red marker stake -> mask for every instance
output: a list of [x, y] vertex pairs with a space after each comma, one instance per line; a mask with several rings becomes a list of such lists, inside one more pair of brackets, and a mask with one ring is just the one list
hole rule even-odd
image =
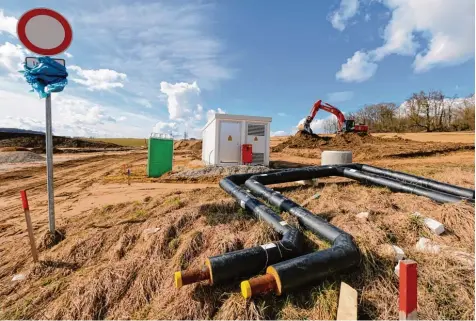
[[27, 196], [25, 190], [21, 190], [23, 191], [20, 191], [22, 202], [22, 206], [24, 210], [27, 227], [30, 243], [33, 258], [34, 262], [38, 262], [38, 256], [34, 238], [32, 225], [29, 208]]
[[403, 260], [399, 262], [400, 266], [399, 279], [399, 316], [400, 320], [418, 320], [417, 313], [417, 263], [412, 260]]

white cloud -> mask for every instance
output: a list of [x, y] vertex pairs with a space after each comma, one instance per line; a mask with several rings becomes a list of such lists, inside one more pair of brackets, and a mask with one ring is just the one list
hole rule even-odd
[[64, 52], [64, 55], [68, 58], [73, 58], [74, 57], [71, 53], [67, 52]]
[[211, 120], [216, 113], [220, 114], [224, 114], [227, 112], [221, 109], [222, 108], [217, 108], [217, 110], [213, 110], [213, 109], [207, 111], [207, 119], [208, 121]]
[[149, 100], [148, 100], [144, 98], [138, 98], [136, 101], [141, 105], [147, 108], [152, 108], [152, 105]]
[[[368, 52], [358, 51], [342, 68], [337, 74], [337, 78], [346, 81], [363, 81], [369, 79], [375, 72], [377, 68], [375, 63], [380, 61], [389, 55], [394, 54], [414, 57], [413, 67], [415, 72], [422, 72], [427, 71], [437, 66], [444, 66], [460, 64], [474, 57], [475, 45], [475, 0], [460, 0], [456, 1], [436, 0], [385, 0], [381, 2], [390, 9], [392, 16], [384, 31], [383, 38], [384, 42], [382, 46]], [[356, 76], [355, 71], [360, 69], [366, 71], [366, 76]]]
[[343, 91], [341, 92], [334, 92], [330, 93], [327, 95], [327, 99], [328, 101], [336, 103], [337, 102], [343, 102], [351, 100], [353, 98], [354, 94], [352, 91]]
[[[326, 123], [330, 121], [331, 120], [335, 120], [336, 118], [334, 115], [330, 115], [323, 119], [315, 119], [311, 122], [310, 126], [314, 134], [325, 133], [326, 133], [325, 127]], [[305, 119], [306, 118], [302, 118], [299, 122], [297, 126], [293, 128], [295, 133], [297, 130], [298, 126], [304, 123]]]
[[279, 112], [278, 115], [278, 116], [285, 117], [287, 116], [287, 114], [283, 112]]
[[176, 135], [177, 134], [178, 124], [175, 122], [164, 122], [160, 121], [156, 123], [156, 124], [153, 128], [152, 132], [155, 133], [166, 134], [173, 133], [173, 135]]
[[4, 42], [6, 43], [0, 46], [0, 67], [2, 67], [12, 76], [21, 76], [18, 72], [19, 70], [23, 70], [23, 63], [26, 55], [26, 51], [19, 45], [15, 45], [9, 42]]
[[371, 17], [372, 16], [368, 13], [366, 13], [364, 17], [364, 19], [366, 22], [370, 21]]
[[115, 88], [120, 88], [125, 87], [123, 83], [127, 80], [127, 75], [123, 73], [118, 72], [114, 70], [106, 69], [90, 70], [82, 69], [81, 67], [73, 65], [67, 68], [76, 72], [78, 76], [83, 78], [71, 78], [71, 80], [82, 85], [86, 86], [90, 91], [101, 90], [109, 90]]
[[54, 96], [54, 103], [61, 114], [63, 122], [69, 124], [90, 125], [95, 126], [109, 122], [115, 123], [116, 119], [109, 115], [107, 115], [104, 109], [100, 105], [92, 103], [88, 100], [82, 99], [76, 97], [72, 98], [64, 97], [63, 95]]
[[[126, 117], [120, 114], [126, 114], [114, 107], [101, 105], [86, 99], [61, 93], [62, 94], [53, 94], [52, 99], [53, 131], [55, 135], [93, 137], [147, 137], [155, 122], [150, 117], [136, 113], [128, 115], [126, 124], [117, 122], [126, 120]], [[12, 90], [0, 90], [0, 114], [7, 116], [0, 117], [0, 127], [7, 127], [28, 129], [44, 131], [44, 100], [37, 99], [37, 95], [28, 92], [26, 85], [22, 92], [16, 92]]]
[[2, 32], [8, 33], [13, 36], [17, 38], [16, 31], [17, 20], [15, 17], [9, 16], [5, 16], [4, 11], [3, 9], [0, 9], [0, 34], [4, 33]]
[[204, 109], [199, 107], [199, 103], [200, 89], [196, 82], [191, 83], [187, 83], [183, 82], [173, 84], [163, 81], [160, 84], [160, 90], [163, 94], [167, 96], [167, 105], [169, 113], [169, 118], [173, 120], [176, 119], [182, 119], [189, 116], [193, 116], [194, 110], [195, 112], [199, 109]]
[[211, 109], [205, 113], [205, 109], [201, 103], [201, 90], [196, 82], [189, 83], [181, 82], [173, 84], [163, 81], [160, 89], [162, 94], [161, 98], [166, 101], [170, 122], [159, 121], [154, 128], [154, 132], [160, 132], [171, 133], [175, 135], [181, 136], [184, 132], [188, 132], [189, 137], [201, 137], [201, 129], [204, 124], [204, 116], [206, 115], [208, 120], [216, 113], [226, 113], [221, 108]]
[[278, 136], [287, 136], [290, 134], [285, 131], [274, 131], [276, 132], [272, 132], [269, 134], [273, 137]]
[[349, 19], [351, 19], [357, 13], [359, 6], [359, 0], [341, 0], [339, 8], [330, 15], [328, 19], [329, 19], [331, 23], [334, 28], [340, 31], [344, 30]]
[[341, 66], [341, 70], [337, 72], [336, 77], [338, 79], [347, 82], [361, 82], [367, 80], [372, 77], [375, 73], [378, 67], [376, 63], [372, 62], [371, 57], [366, 53], [361, 51], [357, 51], [351, 58], [347, 59], [347, 62]]

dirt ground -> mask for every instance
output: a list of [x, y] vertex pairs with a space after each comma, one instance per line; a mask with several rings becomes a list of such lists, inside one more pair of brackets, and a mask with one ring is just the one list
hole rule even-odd
[[[177, 290], [173, 285], [173, 271], [202, 265], [207, 257], [276, 240], [277, 236], [265, 225], [240, 210], [238, 205], [218, 187], [219, 175], [200, 179], [177, 179], [176, 173], [202, 168], [200, 157], [201, 141], [175, 142], [174, 170], [160, 178], [146, 178], [146, 150], [55, 156], [55, 192], [57, 227], [64, 235], [65, 239], [49, 249], [43, 245], [47, 228], [47, 209], [45, 167], [40, 163], [9, 164], [0, 174], [0, 318], [5, 319], [129, 319], [336, 319], [340, 281], [344, 281], [359, 291], [358, 311], [360, 319], [398, 319], [398, 279], [393, 272], [395, 264], [384, 249], [390, 243], [403, 248], [408, 257], [418, 262], [419, 319], [474, 319], [474, 206], [465, 203], [441, 205], [423, 197], [391, 192], [386, 189], [364, 186], [348, 180], [323, 179], [315, 186], [303, 186], [290, 183], [277, 186], [278, 191], [301, 204], [319, 192], [320, 197], [309, 202], [308, 209], [353, 235], [363, 255], [362, 265], [354, 271], [279, 297], [268, 295], [245, 301], [239, 292], [239, 284], [215, 287], [200, 283]], [[322, 149], [352, 149], [356, 161], [399, 170], [474, 189], [474, 139], [454, 142], [453, 133], [438, 133], [441, 137], [435, 142], [419, 142], [404, 135], [375, 136], [363, 141], [330, 137], [309, 142], [291, 141], [286, 137], [272, 138], [272, 167], [294, 167], [319, 164]], [[27, 189], [35, 236], [40, 250], [40, 263], [32, 263], [19, 191]], [[423, 236], [466, 254], [463, 259], [448, 253], [426, 254], [416, 251], [415, 244]], [[411, 215], [416, 211], [444, 223], [447, 232], [436, 237]], [[310, 250], [329, 246], [306, 231]], [[371, 213], [368, 220], [357, 219], [355, 214], [365, 211]], [[16, 274], [25, 274], [26, 280], [11, 281]], [[286, 213], [280, 213], [291, 224], [296, 221]], [[125, 168], [131, 168], [130, 186]], [[147, 234], [151, 227], [155, 233]]]

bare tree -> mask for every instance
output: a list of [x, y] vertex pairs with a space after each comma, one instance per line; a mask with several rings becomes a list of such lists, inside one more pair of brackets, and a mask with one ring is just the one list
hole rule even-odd
[[338, 128], [338, 122], [336, 118], [335, 117], [333, 118], [329, 118], [324, 120], [324, 123], [323, 128], [325, 133], [333, 133], [337, 132]]

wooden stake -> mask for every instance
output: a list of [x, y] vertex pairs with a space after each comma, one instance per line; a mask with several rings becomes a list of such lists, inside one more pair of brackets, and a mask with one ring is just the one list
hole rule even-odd
[[338, 309], [337, 314], [337, 320], [357, 320], [357, 291], [347, 284], [341, 281]]
[[38, 262], [38, 256], [34, 237], [33, 232], [32, 224], [30, 214], [27, 196], [25, 190], [21, 190], [23, 191], [20, 191], [22, 201], [22, 205], [24, 210], [27, 227], [29, 238], [33, 260], [34, 262]]

